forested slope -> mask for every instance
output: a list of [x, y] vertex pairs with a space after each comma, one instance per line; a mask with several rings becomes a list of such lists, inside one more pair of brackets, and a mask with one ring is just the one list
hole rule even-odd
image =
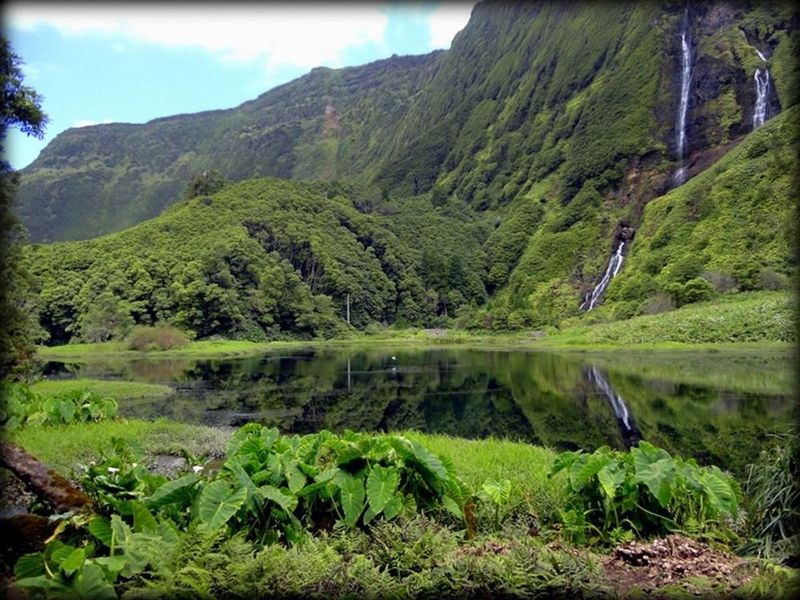
[[[420, 57], [397, 57], [346, 70], [318, 69], [233, 110], [169, 117], [144, 125], [109, 125], [64, 132], [24, 173], [19, 206], [36, 240], [86, 237], [130, 225], [167, 208], [162, 215], [127, 230], [97, 239], [32, 247], [29, 264], [42, 283], [42, 322], [55, 343], [82, 336], [92, 307], [101, 306], [137, 322], [171, 321], [204, 336], [220, 333], [252, 338], [330, 333], [343, 326], [349, 293], [353, 326], [388, 323], [436, 326], [450, 323], [496, 329], [552, 326], [582, 315], [581, 302], [600, 279], [620, 241], [625, 240], [624, 266], [588, 320], [604, 320], [655, 312], [739, 290], [786, 288], [798, 262], [790, 247], [795, 225], [796, 186], [790, 181], [797, 156], [798, 13], [789, 3], [626, 3], [481, 3], [449, 50]], [[683, 157], [675, 149], [682, 66], [681, 33], [689, 40], [691, 70]], [[185, 185], [198, 170], [214, 168], [234, 182], [215, 195], [186, 200]], [[755, 131], [756, 71], [771, 76], [764, 102], [766, 122]], [[677, 167], [685, 166], [689, 182], [678, 187]], [[263, 174], [282, 178], [246, 180]]]

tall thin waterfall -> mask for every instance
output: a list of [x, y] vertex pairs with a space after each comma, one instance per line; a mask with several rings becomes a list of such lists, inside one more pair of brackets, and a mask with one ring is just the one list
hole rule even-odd
[[624, 260], [623, 250], [626, 242], [621, 239], [615, 252], [610, 259], [608, 266], [601, 280], [586, 299], [581, 307], [588, 311], [593, 308], [604, 293], [612, 278], [616, 276], [620, 269]]
[[[754, 130], [763, 125], [768, 117], [768, 102], [770, 83], [770, 77], [768, 68], [765, 65], [764, 69], [756, 69], [754, 77], [756, 88], [756, 100], [753, 117], [753, 128]], [[766, 57], [760, 50], [756, 50], [759, 57], [765, 62], [768, 61]]]
[[675, 181], [679, 186], [686, 181], [686, 166], [683, 164], [686, 146], [687, 135], [686, 134], [686, 126], [691, 78], [691, 45], [689, 37], [688, 16], [688, 9], [684, 17], [681, 35], [681, 93], [676, 128], [677, 144], [677, 156], [680, 166], [675, 175]]
[[629, 448], [642, 439], [641, 433], [636, 426], [623, 399], [611, 386], [607, 380], [595, 366], [591, 366], [588, 370], [588, 378], [593, 384], [609, 401], [617, 419], [625, 446]]

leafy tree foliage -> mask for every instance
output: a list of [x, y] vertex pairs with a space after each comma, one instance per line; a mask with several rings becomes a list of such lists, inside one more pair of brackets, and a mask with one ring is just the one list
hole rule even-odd
[[[35, 312], [32, 280], [21, 264], [22, 249], [21, 244], [25, 237], [24, 229], [10, 209], [18, 183], [17, 177], [6, 160], [0, 160], [0, 279], [2, 286], [0, 293], [0, 320], [2, 324], [0, 331], [0, 378], [5, 377], [20, 368], [32, 354], [32, 344], [37, 334], [36, 322], [30, 316]], [[4, 37], [0, 37], [0, 82], [3, 96], [0, 105], [2, 120], [0, 127], [0, 154], [4, 154], [5, 138], [9, 127], [17, 127], [26, 134], [42, 137], [47, 119], [41, 108], [41, 98], [32, 88], [24, 86], [20, 60]]]

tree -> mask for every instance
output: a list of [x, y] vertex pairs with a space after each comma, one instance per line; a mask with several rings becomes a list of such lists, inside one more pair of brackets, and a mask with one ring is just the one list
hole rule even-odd
[[187, 186], [185, 197], [189, 199], [199, 196], [206, 196], [211, 195], [222, 189], [227, 182], [225, 178], [220, 173], [215, 170], [207, 170], [194, 176]]
[[[33, 280], [21, 265], [22, 246], [26, 235], [24, 228], [10, 210], [19, 179], [8, 162], [0, 159], [0, 280], [2, 287], [0, 294], [0, 376], [3, 379], [19, 372], [33, 355], [33, 344], [39, 330], [32, 301]], [[9, 127], [17, 127], [24, 133], [39, 138], [43, 137], [47, 118], [41, 107], [41, 97], [31, 88], [24, 86], [21, 68], [22, 61], [12, 50], [8, 41], [0, 36], [0, 82], [2, 86], [0, 137], [0, 155], [4, 155], [6, 134]]]
[[110, 292], [106, 291], [96, 298], [88, 310], [79, 320], [80, 336], [83, 341], [91, 343], [102, 342], [125, 337], [134, 326], [134, 320], [131, 315], [130, 306]]

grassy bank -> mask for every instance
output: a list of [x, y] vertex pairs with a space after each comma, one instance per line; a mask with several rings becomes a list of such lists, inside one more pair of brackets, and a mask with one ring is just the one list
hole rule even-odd
[[[216, 428], [180, 423], [166, 420], [150, 421], [131, 419], [46, 427], [29, 427], [15, 433], [12, 439], [49, 466], [66, 474], [78, 464], [98, 459], [102, 450], [110, 449], [112, 437], [120, 437], [137, 441], [145, 455], [151, 457], [162, 454], [178, 455], [182, 448], [195, 455], [205, 454], [217, 456], [223, 455], [230, 432]], [[403, 432], [407, 437], [420, 443], [452, 463], [470, 489], [478, 490], [487, 479], [501, 480], [506, 479], [512, 482], [513, 503], [523, 503], [531, 512], [552, 511], [557, 505], [559, 497], [556, 489], [547, 479], [546, 474], [557, 454], [548, 449], [527, 444], [495, 439], [481, 440], [469, 440], [442, 435], [433, 435], [416, 432]]]
[[66, 474], [78, 464], [97, 459], [102, 451], [110, 449], [112, 438], [119, 437], [136, 441], [146, 455], [151, 457], [160, 454], [179, 454], [182, 448], [193, 454], [203, 454], [222, 455], [230, 433], [220, 429], [186, 424], [168, 420], [148, 421], [131, 419], [127, 420], [114, 420], [66, 425], [24, 428], [12, 435], [11, 440], [17, 443], [50, 467]]
[[590, 347], [596, 349], [634, 346], [643, 348], [680, 349], [688, 346], [697, 349], [747, 348], [756, 350], [783, 346], [788, 347], [796, 340], [796, 331], [793, 321], [793, 298], [786, 292], [754, 292], [727, 296], [711, 301], [688, 305], [672, 311], [651, 315], [646, 315], [615, 322], [573, 326], [543, 338], [541, 345], [549, 347], [576, 348]]
[[122, 381], [112, 381], [83, 378], [66, 380], [41, 380], [32, 385], [30, 389], [45, 395], [53, 395], [76, 390], [87, 390], [105, 396], [110, 396], [119, 401], [139, 399], [145, 398], [149, 399], [162, 398], [169, 395], [174, 391], [169, 386], [149, 383]]

